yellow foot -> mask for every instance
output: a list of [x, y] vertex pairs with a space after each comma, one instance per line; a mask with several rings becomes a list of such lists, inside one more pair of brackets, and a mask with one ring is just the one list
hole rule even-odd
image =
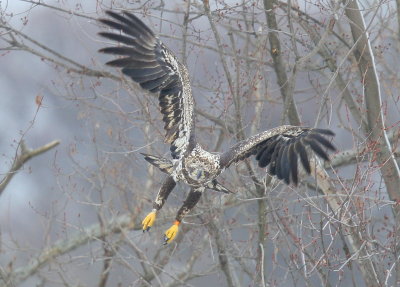
[[153, 225], [155, 221], [156, 217], [156, 211], [154, 210], [148, 214], [142, 222], [143, 230], [143, 232], [147, 231], [151, 230], [150, 229]]
[[164, 237], [164, 245], [165, 245], [171, 242], [176, 236], [178, 232], [179, 228], [179, 226], [180, 222], [176, 220], [171, 227], [167, 230], [166, 231]]

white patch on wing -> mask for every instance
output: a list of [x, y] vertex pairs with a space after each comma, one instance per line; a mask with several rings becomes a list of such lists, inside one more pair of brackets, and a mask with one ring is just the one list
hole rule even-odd
[[162, 203], [162, 200], [158, 195], [155, 200], [155, 202], [159, 207]]
[[[189, 142], [191, 130], [191, 126], [194, 124], [193, 115], [194, 102], [193, 100], [188, 73], [186, 67], [180, 64], [174, 55], [163, 45], [162, 53], [164, 60], [168, 65], [169, 73], [171, 75], [178, 75], [182, 88], [177, 94], [166, 97], [166, 102], [171, 108], [165, 111], [170, 113], [171, 117], [168, 117], [169, 122], [165, 128], [170, 129], [177, 125], [178, 125], [174, 141], [170, 144], [175, 147], [174, 153], [177, 158], [182, 158], [182, 155], [186, 152]], [[178, 103], [179, 107], [175, 107], [182, 111], [179, 116], [179, 118], [173, 118], [175, 106], [174, 103]], [[180, 99], [176, 101], [176, 96]]]

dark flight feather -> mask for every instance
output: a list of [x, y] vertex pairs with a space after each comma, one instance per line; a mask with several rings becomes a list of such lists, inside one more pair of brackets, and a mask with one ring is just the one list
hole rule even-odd
[[282, 126], [251, 137], [238, 143], [221, 155], [221, 165], [226, 168], [233, 162], [249, 157], [254, 154], [260, 168], [268, 167], [268, 171], [271, 175], [275, 175], [280, 179], [284, 180], [288, 184], [291, 182], [298, 184], [298, 158], [307, 173], [311, 172], [309, 157], [307, 149], [314, 152], [318, 156], [325, 160], [329, 160], [328, 153], [323, 149], [335, 150], [334, 146], [323, 136], [331, 136], [335, 134], [329, 130], [323, 129], [317, 129], [289, 126]]
[[110, 11], [105, 12], [110, 18], [98, 20], [102, 23], [119, 32], [101, 32], [99, 35], [114, 41], [119, 42], [122, 46], [108, 47], [99, 50], [100, 52], [110, 54], [122, 56], [107, 63], [108, 65], [122, 68], [122, 72], [133, 80], [140, 84], [141, 87], [153, 93], [159, 93], [159, 104], [166, 130], [165, 141], [171, 144], [171, 153], [174, 159], [178, 159], [182, 157], [184, 153], [190, 151], [195, 145], [193, 133], [194, 131], [194, 103], [191, 91], [188, 73], [186, 67], [180, 64], [176, 57], [166, 48], [154, 33], [136, 16], [128, 12], [124, 12], [120, 14]]

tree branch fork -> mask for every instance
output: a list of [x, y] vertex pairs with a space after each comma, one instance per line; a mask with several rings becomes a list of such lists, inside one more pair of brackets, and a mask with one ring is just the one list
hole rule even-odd
[[55, 140], [48, 143], [38, 148], [34, 149], [29, 149], [25, 144], [24, 140], [21, 140], [18, 145], [17, 154], [9, 171], [5, 174], [4, 178], [0, 181], [0, 196], [8, 184], [16, 173], [22, 168], [24, 164], [32, 158], [42, 154], [52, 149], [57, 146], [60, 142], [59, 140]]

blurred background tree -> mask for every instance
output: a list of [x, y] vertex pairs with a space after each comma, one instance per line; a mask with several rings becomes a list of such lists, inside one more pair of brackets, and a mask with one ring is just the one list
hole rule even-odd
[[[400, 284], [400, 210], [400, 177], [397, 161], [400, 126], [398, 84], [400, 34], [397, 2], [391, 1], [205, 1], [188, 0], [162, 1], [21, 1], [0, 1], [1, 116], [0, 251], [0, 286], [237, 286], [395, 286]], [[289, 124], [330, 128], [336, 132], [334, 143], [339, 151], [331, 156], [331, 163], [314, 162], [312, 176], [303, 176], [298, 187], [286, 186], [257, 167], [251, 159], [228, 170], [222, 177], [223, 185], [238, 192], [231, 196], [208, 191], [189, 217], [176, 240], [167, 246], [162, 245], [162, 233], [174, 217], [188, 190], [184, 184], [177, 186], [150, 233], [142, 234], [140, 222], [150, 209], [164, 175], [147, 164], [139, 152], [168, 156], [170, 147], [162, 142], [164, 133], [156, 96], [145, 92], [119, 72], [103, 65], [110, 58], [96, 52], [109, 44], [96, 34], [106, 28], [96, 21], [108, 8], [114, 11], [129, 10], [142, 18], [189, 69], [197, 107], [197, 133], [203, 146], [210, 151], [221, 151], [240, 139], [281, 124]]]

